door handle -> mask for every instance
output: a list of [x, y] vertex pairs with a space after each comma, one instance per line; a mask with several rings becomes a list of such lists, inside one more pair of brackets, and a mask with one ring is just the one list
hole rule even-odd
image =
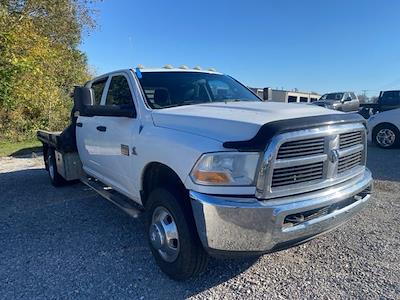
[[79, 127], [83, 127], [83, 124], [80, 122], [79, 122], [75, 124], [77, 125], [75, 126]]
[[104, 126], [98, 126], [95, 128], [99, 131], [104, 132], [106, 131], [106, 127]]

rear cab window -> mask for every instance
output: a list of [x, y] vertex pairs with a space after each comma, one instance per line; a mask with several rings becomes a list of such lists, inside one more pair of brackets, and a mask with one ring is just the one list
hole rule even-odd
[[106, 77], [95, 81], [91, 84], [91, 88], [93, 92], [93, 98], [94, 102], [93, 105], [100, 105], [102, 97], [103, 92], [107, 81], [108, 77]]

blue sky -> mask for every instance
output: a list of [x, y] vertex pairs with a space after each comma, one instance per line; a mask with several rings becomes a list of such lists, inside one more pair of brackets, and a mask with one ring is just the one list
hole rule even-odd
[[400, 1], [394, 0], [323, 1], [311, 0], [298, 1], [292, 0], [259, 1], [209, 0], [195, 1], [185, 0], [155, 1], [105, 0], [95, 5], [99, 12], [97, 19], [99, 27], [82, 41], [81, 49], [87, 54], [90, 64], [99, 74], [117, 69], [134, 67], [141, 63], [147, 67], [159, 67], [166, 64], [211, 67], [233, 76], [244, 84], [259, 87], [268, 87], [323, 92], [338, 90], [351, 90], [361, 93], [365, 88], [370, 96], [377, 94], [380, 89], [400, 88]]

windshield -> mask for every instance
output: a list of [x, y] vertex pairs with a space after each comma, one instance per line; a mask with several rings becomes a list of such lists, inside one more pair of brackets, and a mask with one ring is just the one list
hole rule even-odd
[[196, 72], [142, 72], [139, 80], [145, 94], [149, 105], [153, 108], [158, 109], [177, 106], [205, 103], [231, 101], [262, 101], [245, 87], [230, 77], [225, 75]]
[[329, 94], [325, 94], [319, 99], [322, 100], [341, 100], [343, 97], [344, 93], [327, 93]]

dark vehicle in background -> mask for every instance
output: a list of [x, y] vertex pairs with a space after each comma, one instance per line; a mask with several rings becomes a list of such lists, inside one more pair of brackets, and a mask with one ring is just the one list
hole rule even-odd
[[325, 94], [317, 101], [313, 103], [313, 104], [327, 108], [345, 112], [358, 111], [360, 106], [359, 100], [354, 92], [336, 92], [330, 93]]
[[381, 91], [379, 95], [379, 97], [377, 101], [377, 106], [376, 108], [379, 112], [400, 108], [400, 90], [393, 90], [389, 91]]
[[368, 103], [360, 104], [361, 109], [359, 113], [365, 118], [368, 119], [372, 115], [377, 113], [400, 108], [400, 90], [392, 90], [388, 91], [381, 91], [377, 100], [375, 103]]

